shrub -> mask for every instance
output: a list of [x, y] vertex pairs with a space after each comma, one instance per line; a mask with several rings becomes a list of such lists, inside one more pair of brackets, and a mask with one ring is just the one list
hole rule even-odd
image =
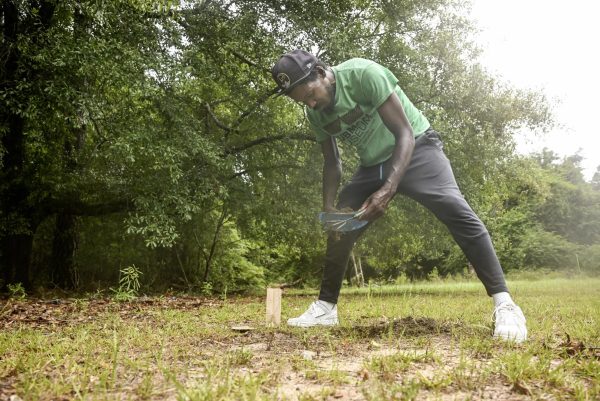
[[577, 255], [579, 266], [582, 272], [587, 273], [596, 274], [600, 274], [600, 244], [597, 244], [586, 247], [583, 247]]
[[576, 256], [577, 246], [556, 234], [539, 229], [528, 231], [523, 238], [520, 246], [525, 255], [524, 260], [525, 267], [559, 269], [576, 267]]

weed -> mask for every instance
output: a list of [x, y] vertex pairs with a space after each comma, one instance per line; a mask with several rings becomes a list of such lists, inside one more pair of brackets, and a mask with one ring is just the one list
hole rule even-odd
[[252, 351], [242, 348], [228, 354], [228, 362], [233, 366], [244, 366], [248, 365], [252, 361], [253, 355]]
[[227, 302], [228, 287], [229, 286], [225, 285], [223, 290], [221, 294], [221, 298], [223, 302]]
[[436, 371], [430, 378], [417, 371], [417, 376], [419, 377], [419, 381], [425, 389], [435, 391], [436, 393], [449, 386], [452, 382], [452, 378], [445, 375], [443, 371]]
[[496, 353], [495, 348], [495, 342], [491, 336], [487, 337], [482, 337], [474, 335], [466, 336], [461, 339], [460, 343], [462, 347], [469, 350], [470, 354], [474, 357], [484, 359], [489, 359], [493, 357]]
[[313, 380], [318, 382], [322, 384], [325, 383], [335, 385], [340, 385], [344, 384], [349, 383], [349, 379], [346, 373], [335, 368], [328, 370], [323, 369], [315, 367], [316, 368], [309, 369], [305, 371], [305, 378], [308, 380]]
[[320, 396], [318, 399], [316, 395], [309, 393], [301, 393], [298, 397], [298, 401], [317, 401], [321, 399]]
[[143, 273], [134, 265], [121, 269], [120, 272], [119, 286], [117, 289], [111, 288], [115, 301], [124, 302], [130, 301], [136, 298], [140, 287], [139, 278]]
[[168, 376], [175, 385], [178, 392], [177, 400], [194, 401], [237, 400], [258, 399], [262, 392], [263, 383], [267, 380], [267, 376], [264, 372], [257, 375], [241, 375], [225, 370], [211, 370], [209, 367], [210, 372], [205, 379], [189, 383], [181, 383], [172, 375]]
[[412, 379], [405, 382], [389, 384], [378, 383], [374, 386], [371, 386], [363, 389], [362, 393], [367, 401], [394, 401], [398, 400], [409, 401], [415, 400], [422, 388], [421, 384], [418, 380]]
[[491, 373], [490, 370], [470, 361], [463, 354], [457, 366], [450, 370], [448, 377], [453, 385], [462, 390], [472, 391], [481, 387], [481, 383], [485, 383], [489, 378]]
[[405, 372], [416, 363], [437, 363], [440, 359], [430, 352], [419, 353], [415, 352], [409, 353], [399, 352], [395, 354], [387, 356], [375, 357], [371, 358], [365, 365], [364, 368], [374, 373], [384, 381], [395, 381], [398, 374]]
[[9, 296], [11, 299], [22, 300], [26, 299], [27, 295], [22, 283], [16, 283], [12, 284], [8, 284], [7, 287], [9, 292]]
[[153, 373], [150, 371], [146, 371], [143, 376], [140, 382], [136, 387], [135, 392], [138, 397], [143, 400], [147, 400], [151, 398], [153, 394], [154, 390], [154, 385], [153, 381], [154, 377]]
[[434, 267], [427, 275], [427, 281], [432, 281], [434, 282], [441, 281], [441, 280], [437, 267]]
[[203, 282], [201, 288], [201, 294], [205, 296], [211, 296], [213, 293], [213, 285], [209, 282]]

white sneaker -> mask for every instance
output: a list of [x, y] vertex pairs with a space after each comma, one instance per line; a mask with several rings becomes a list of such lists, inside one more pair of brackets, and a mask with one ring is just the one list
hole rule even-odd
[[515, 304], [511, 302], [504, 302], [495, 308], [493, 319], [495, 322], [494, 338], [499, 338], [505, 340], [514, 341], [517, 343], [521, 343], [527, 339], [527, 335], [526, 320], [521, 309]]
[[338, 325], [337, 306], [335, 304], [331, 310], [319, 301], [315, 301], [310, 306], [307, 311], [297, 318], [288, 318], [287, 325], [306, 328], [320, 325], [327, 326]]

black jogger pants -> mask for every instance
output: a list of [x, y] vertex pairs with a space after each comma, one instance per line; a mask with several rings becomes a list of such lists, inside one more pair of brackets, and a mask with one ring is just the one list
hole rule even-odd
[[[443, 152], [443, 146], [438, 133], [431, 128], [417, 138], [411, 161], [404, 176], [397, 189], [397, 193], [406, 195], [415, 200], [431, 211], [439, 220], [445, 224], [475, 270], [477, 275], [490, 295], [500, 292], [508, 292], [503, 273], [488, 232], [484, 225], [465, 200], [457, 185], [448, 159]], [[358, 238], [370, 225], [361, 229], [343, 234], [338, 239], [331, 235], [328, 237], [325, 263], [319, 299], [330, 302], [337, 303], [338, 298], [352, 249]], [[347, 207], [357, 210], [370, 195], [382, 187], [389, 170], [389, 161], [371, 167], [360, 167], [347, 185], [344, 186], [339, 194], [337, 208], [341, 209]]]

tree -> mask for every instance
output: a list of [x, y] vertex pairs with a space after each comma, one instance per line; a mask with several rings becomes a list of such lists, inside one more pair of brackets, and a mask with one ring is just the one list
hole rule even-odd
[[0, 16], [2, 23], [2, 41], [0, 45], [0, 52], [3, 56], [0, 72], [0, 93], [2, 93], [2, 105], [0, 113], [0, 133], [2, 141], [1, 155], [2, 153], [0, 197], [1, 201], [0, 216], [2, 220], [0, 236], [2, 238], [0, 250], [1, 254], [0, 264], [2, 268], [5, 283], [16, 281], [22, 282], [25, 286], [29, 285], [28, 267], [30, 262], [33, 234], [37, 226], [45, 216], [28, 202], [36, 190], [35, 169], [29, 162], [26, 129], [27, 117], [32, 111], [28, 106], [27, 98], [31, 93], [32, 82], [40, 78], [40, 71], [33, 68], [29, 69], [23, 68], [23, 60], [27, 58], [27, 46], [34, 46], [41, 41], [50, 27], [55, 8], [54, 2], [45, 1], [35, 4], [36, 11], [23, 12], [17, 2], [3, 1]]
[[[16, 281], [29, 285], [29, 264], [33, 238], [39, 224], [49, 217], [57, 215], [58, 233], [74, 232], [74, 217], [138, 210], [145, 213], [129, 215], [131, 231], [136, 229], [136, 223], [148, 221], [162, 208], [173, 212], [159, 214], [165, 230], [156, 230], [159, 220], [145, 226], [150, 242], [172, 242], [171, 215], [186, 217], [195, 206], [179, 207], [184, 200], [201, 198], [197, 191], [171, 186], [157, 188], [150, 183], [166, 180], [175, 183], [184, 179], [180, 172], [184, 151], [186, 160], [196, 161], [196, 173], [206, 167], [214, 157], [208, 146], [201, 147], [201, 141], [185, 142], [182, 137], [193, 133], [190, 123], [180, 126], [175, 139], [169, 135], [171, 126], [181, 122], [174, 118], [169, 108], [178, 105], [165, 82], [176, 80], [180, 70], [172, 68], [171, 43], [178, 39], [177, 35], [163, 35], [173, 23], [166, 13], [155, 13], [146, 3], [122, 1], [98, 4], [74, 2], [28, 2], [4, 1], [2, 9], [2, 53], [6, 58], [1, 71], [2, 111], [0, 117], [3, 156], [0, 217], [2, 221], [0, 264], [4, 274], [4, 284]], [[56, 258], [62, 257], [55, 267], [66, 260], [64, 249], [73, 239], [56, 237]], [[63, 285], [67, 282], [63, 274], [59, 284]]]
[[593, 176], [591, 180], [591, 184], [593, 189], [596, 190], [600, 190], [600, 166], [597, 166], [596, 171]]
[[[28, 284], [32, 244], [39, 225], [52, 226], [44, 247], [53, 260], [48, 276], [59, 286], [73, 286], [78, 255], [94, 258], [89, 239], [98, 239], [94, 246], [110, 248], [116, 240], [125, 255], [149, 261], [147, 265], [184, 275], [194, 272], [224, 288], [234, 277], [219, 263], [244, 265], [255, 283], [278, 274], [293, 279], [317, 271], [324, 240], [315, 218], [320, 205], [320, 153], [300, 108], [282, 98], [272, 99], [273, 86], [269, 68], [281, 53], [295, 47], [311, 48], [332, 65], [352, 56], [370, 57], [393, 69], [403, 88], [444, 135], [447, 148], [468, 199], [485, 217], [492, 215], [507, 192], [503, 170], [511, 164], [512, 135], [522, 124], [543, 129], [551, 120], [542, 94], [518, 91], [500, 84], [472, 61], [478, 51], [471, 44], [472, 27], [460, 13], [460, 4], [447, 0], [396, 0], [389, 2], [239, 0], [225, 3], [206, 0], [179, 3], [123, 0], [113, 2], [3, 2], [0, 133], [2, 139], [0, 263], [6, 283], [18, 281]], [[441, 227], [415, 204], [393, 210], [381, 229], [389, 238], [366, 237], [362, 250], [375, 267], [392, 270], [429, 260], [443, 260], [456, 251]], [[95, 233], [99, 225], [125, 231], [104, 241]], [[241, 260], [230, 255], [226, 238], [237, 239]], [[345, 175], [352, 171], [357, 159], [345, 156]], [[399, 254], [386, 241], [405, 244]], [[117, 266], [123, 261], [116, 257], [105, 262]], [[255, 269], [259, 262], [269, 267], [262, 273]], [[220, 225], [218, 216], [223, 209], [227, 212]], [[204, 269], [197, 269], [198, 260], [204, 260]], [[140, 241], [148, 247], [143, 256]], [[221, 270], [223, 278], [211, 274]]]

